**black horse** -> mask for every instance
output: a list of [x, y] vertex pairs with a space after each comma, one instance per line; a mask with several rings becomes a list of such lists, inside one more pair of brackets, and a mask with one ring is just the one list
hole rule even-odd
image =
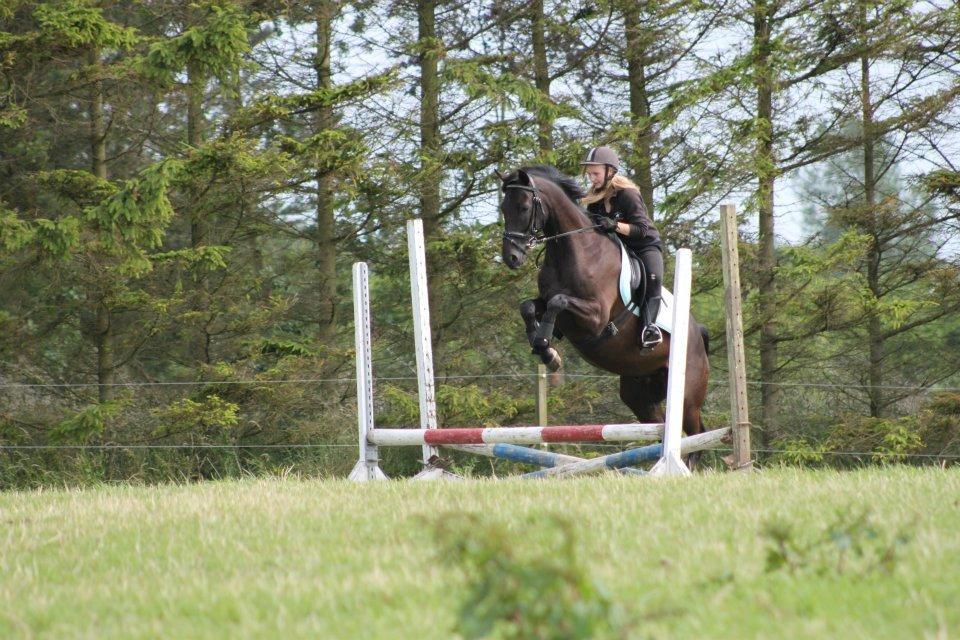
[[[552, 343], [556, 331], [567, 338], [589, 363], [620, 376], [620, 397], [641, 422], [664, 422], [662, 402], [665, 398], [670, 337], [665, 334], [663, 343], [651, 350], [642, 350], [637, 343], [637, 317], [625, 311], [619, 293], [620, 249], [613, 239], [594, 230], [592, 221], [578, 203], [584, 194], [574, 179], [563, 175], [552, 166], [526, 167], [506, 175], [500, 174], [504, 196], [501, 207], [504, 218], [503, 261], [512, 270], [522, 265], [530, 248], [541, 241], [545, 244], [545, 254], [538, 278], [539, 296], [519, 305], [532, 349], [552, 371], [559, 369], [562, 360]], [[682, 427], [688, 436], [703, 432], [701, 409], [705, 400], [709, 372], [707, 332], [691, 318], [689, 333]], [[616, 322], [618, 331], [609, 330], [610, 322]]]

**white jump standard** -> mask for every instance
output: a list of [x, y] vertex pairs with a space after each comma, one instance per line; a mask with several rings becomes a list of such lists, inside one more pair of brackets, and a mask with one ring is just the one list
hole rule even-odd
[[353, 265], [353, 297], [354, 307], [357, 395], [359, 434], [359, 460], [347, 478], [356, 481], [383, 480], [388, 478], [379, 467], [379, 458], [376, 446], [368, 443], [368, 434], [373, 431], [374, 419], [371, 329], [369, 297], [368, 266], [364, 263], [359, 262]]
[[[407, 223], [412, 302], [415, 325], [421, 428], [380, 429], [374, 425], [368, 270], [366, 263], [355, 263], [353, 269], [355, 332], [360, 459], [348, 478], [357, 481], [387, 479], [379, 467], [378, 446], [422, 446], [425, 469], [416, 477], [433, 478], [453, 475], [431, 465], [437, 446], [542, 465], [547, 468], [527, 476], [577, 475], [630, 466], [646, 460], [658, 460], [651, 471], [651, 475], [686, 475], [690, 474], [680, 454], [717, 447], [729, 439], [729, 429], [717, 430], [689, 438], [682, 438], [682, 415], [687, 338], [689, 326], [692, 254], [688, 248], [677, 251], [671, 342], [668, 369], [666, 424], [627, 424], [438, 429], [434, 387], [422, 222], [416, 218]], [[662, 436], [663, 443], [587, 460], [518, 446], [525, 444], [658, 441]]]

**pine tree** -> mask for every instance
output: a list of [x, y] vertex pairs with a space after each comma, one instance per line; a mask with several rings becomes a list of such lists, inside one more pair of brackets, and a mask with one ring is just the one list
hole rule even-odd
[[[866, 239], [866, 248], [858, 270], [864, 282], [863, 307], [855, 310], [866, 326], [851, 329], [865, 344], [866, 362], [851, 365], [852, 370], [863, 371], [870, 415], [879, 419], [905, 394], [887, 391], [885, 382], [905, 369], [911, 371], [917, 381], [934, 381], [955, 371], [950, 359], [942, 359], [926, 372], [909, 363], [903, 346], [905, 334], [918, 334], [959, 310], [950, 285], [956, 268], [947, 249], [955, 240], [951, 213], [906, 186], [898, 170], [909, 157], [936, 157], [936, 146], [930, 143], [939, 136], [940, 119], [960, 105], [960, 83], [949, 79], [959, 70], [952, 56], [958, 37], [947, 28], [956, 18], [956, 10], [931, 11], [915, 3], [877, 3], [861, 0], [844, 16], [848, 30], [855, 35], [862, 52], [848, 75], [859, 81], [847, 84], [847, 93], [834, 95], [838, 103], [854, 93], [860, 110], [857, 122], [841, 129], [846, 146], [860, 146], [845, 153], [830, 175], [836, 187], [824, 199], [827, 228], [858, 233]], [[854, 163], [850, 154], [860, 155]]]
[[[833, 0], [824, 0], [812, 4], [787, 0], [756, 0], [742, 6], [742, 25], [750, 30], [750, 45], [725, 64], [732, 72], [728, 86], [736, 114], [743, 105], [744, 118], [727, 118], [731, 139], [743, 152], [745, 176], [756, 186], [751, 203], [758, 216], [757, 306], [758, 310], [761, 392], [761, 441], [776, 431], [780, 381], [782, 377], [781, 349], [791, 340], [800, 341], [794, 348], [802, 348], [804, 338], [789, 335], [780, 327], [782, 303], [792, 295], [792, 290], [783, 290], [778, 279], [777, 236], [775, 222], [776, 181], [797, 169], [839, 153], [850, 146], [839, 145], [830, 132], [849, 115], [849, 105], [839, 104], [835, 110], [826, 113], [809, 108], [819, 99], [820, 80], [860, 58], [862, 49], [846, 25], [836, 19], [846, 4]], [[741, 84], [752, 87], [752, 96], [742, 95], [738, 88]]]

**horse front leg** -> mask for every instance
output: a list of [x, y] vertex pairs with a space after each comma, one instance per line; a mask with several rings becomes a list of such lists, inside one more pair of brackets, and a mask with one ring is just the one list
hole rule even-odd
[[548, 319], [550, 325], [548, 329], [548, 337], [552, 334], [556, 312], [552, 314], [553, 319], [549, 321], [548, 306], [542, 299], [529, 299], [520, 304], [520, 312], [525, 324], [525, 328], [528, 340], [532, 348], [532, 353], [539, 356], [542, 362], [547, 366], [550, 371], [555, 371], [559, 369], [562, 363], [562, 359], [556, 349], [550, 346], [548, 338], [546, 345], [537, 339], [544, 328], [540, 318]]
[[564, 294], [556, 294], [548, 300], [541, 320], [532, 344], [534, 352], [539, 354], [545, 365], [552, 371], [558, 370], [562, 362], [556, 350], [552, 348], [550, 342], [553, 336], [557, 317], [561, 312], [566, 311], [572, 315], [575, 323], [586, 331], [592, 333], [598, 333], [603, 327], [601, 307], [598, 301], [589, 299], [578, 298]]
[[542, 316], [545, 310], [545, 303], [540, 299], [531, 299], [523, 301], [520, 305], [519, 310], [525, 324], [525, 329], [529, 344], [533, 347], [536, 336], [540, 326], [539, 317]]

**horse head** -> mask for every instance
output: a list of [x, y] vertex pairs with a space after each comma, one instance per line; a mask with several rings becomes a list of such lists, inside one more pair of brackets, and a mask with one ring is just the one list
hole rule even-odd
[[510, 269], [517, 269], [523, 264], [528, 251], [537, 241], [542, 236], [546, 219], [544, 204], [535, 181], [527, 171], [521, 169], [511, 174], [503, 174], [497, 171], [496, 175], [501, 179], [504, 196], [500, 207], [504, 218], [504, 228], [502, 254], [503, 261]]

